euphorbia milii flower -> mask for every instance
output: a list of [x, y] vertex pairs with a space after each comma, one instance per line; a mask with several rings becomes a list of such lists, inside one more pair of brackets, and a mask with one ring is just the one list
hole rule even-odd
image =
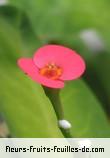
[[80, 77], [83, 73], [85, 69], [85, 63], [81, 56], [76, 53], [75, 51], [70, 49], [63, 46], [57, 45], [45, 45], [37, 50], [35, 53], [33, 58], [21, 58], [18, 60], [18, 64], [21, 69], [32, 79], [37, 82], [47, 87], [54, 88], [63, 88], [64, 86], [64, 81], [69, 80], [73, 80]]

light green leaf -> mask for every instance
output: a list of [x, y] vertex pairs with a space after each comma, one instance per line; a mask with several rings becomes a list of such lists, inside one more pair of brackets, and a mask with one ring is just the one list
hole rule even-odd
[[17, 59], [21, 56], [20, 41], [19, 37], [16, 31], [6, 23], [3, 23], [3, 21], [1, 21], [0, 30], [0, 90], [0, 109], [4, 114], [10, 129], [12, 136], [17, 137], [62, 137], [62, 135], [60, 131], [57, 126], [57, 123], [55, 114], [53, 110], [52, 106], [49, 101], [46, 97], [43, 90], [40, 85], [39, 85], [35, 83], [21, 72], [17, 65]]
[[91, 91], [83, 81], [79, 80], [75, 81], [73, 81], [67, 84], [63, 91], [62, 92], [61, 96], [64, 107], [65, 113], [66, 118], [72, 123], [72, 131], [73, 137], [110, 137], [110, 129], [109, 124], [104, 112], [101, 107], [100, 104], [97, 99], [92, 93]]

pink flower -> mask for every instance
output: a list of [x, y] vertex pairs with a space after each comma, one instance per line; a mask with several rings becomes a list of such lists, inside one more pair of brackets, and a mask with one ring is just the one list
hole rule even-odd
[[37, 50], [33, 58], [21, 58], [18, 60], [18, 64], [21, 69], [32, 79], [37, 82], [47, 87], [56, 88], [63, 88], [64, 86], [64, 81], [67, 80], [73, 80], [80, 77], [83, 73], [85, 69], [85, 63], [83, 59], [74, 51], [68, 48], [62, 46], [56, 45], [45, 45]]

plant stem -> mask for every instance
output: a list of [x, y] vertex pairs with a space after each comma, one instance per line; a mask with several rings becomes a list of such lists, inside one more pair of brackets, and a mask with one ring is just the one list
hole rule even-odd
[[[52, 104], [56, 114], [58, 121], [60, 120], [64, 120], [64, 113], [63, 108], [61, 102], [59, 92], [60, 94], [60, 89], [56, 89], [50, 88], [43, 86], [44, 91], [47, 97], [48, 97]], [[65, 138], [72, 138], [72, 136], [70, 132], [70, 129], [65, 129], [60, 127], [60, 129]]]
[[65, 138], [73, 138], [73, 136], [72, 136], [69, 128], [68, 130], [66, 129], [60, 128], [61, 131]]
[[50, 100], [56, 113], [58, 120], [60, 120], [64, 119], [64, 114], [60, 99], [59, 94], [60, 89], [59, 91], [59, 89], [55, 89], [44, 87], [43, 86], [46, 95]]

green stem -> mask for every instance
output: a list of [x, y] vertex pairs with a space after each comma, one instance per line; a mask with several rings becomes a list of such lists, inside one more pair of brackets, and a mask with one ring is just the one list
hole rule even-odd
[[[46, 95], [50, 100], [52, 104], [56, 114], [58, 120], [64, 120], [64, 115], [63, 108], [61, 102], [59, 92], [60, 94], [60, 89], [56, 89], [50, 88], [43, 86], [44, 91]], [[65, 129], [60, 127], [60, 129], [65, 138], [72, 138], [70, 131], [70, 129]]]
[[58, 120], [60, 120], [64, 119], [64, 114], [60, 99], [59, 94], [60, 89], [56, 89], [48, 88], [43, 86], [44, 90], [46, 95], [50, 100], [56, 113]]
[[73, 136], [71, 134], [70, 129], [66, 129], [60, 128], [61, 131], [65, 138], [73, 138]]

